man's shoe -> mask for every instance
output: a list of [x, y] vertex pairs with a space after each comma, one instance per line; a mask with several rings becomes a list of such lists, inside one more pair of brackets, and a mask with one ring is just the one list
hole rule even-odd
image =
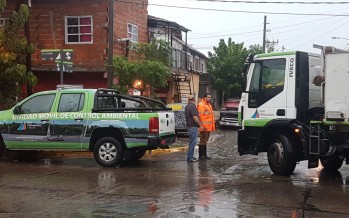
[[205, 156], [199, 156], [199, 160], [205, 160], [203, 161], [207, 160]]
[[211, 160], [212, 158], [208, 156], [205, 156], [206, 161], [207, 160]]
[[191, 158], [193, 159], [188, 159], [187, 162], [197, 162], [199, 160], [195, 158]]

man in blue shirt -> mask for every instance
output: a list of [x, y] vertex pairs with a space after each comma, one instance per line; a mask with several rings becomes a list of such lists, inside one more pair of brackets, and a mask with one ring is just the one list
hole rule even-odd
[[198, 161], [194, 156], [194, 150], [196, 145], [198, 134], [198, 127], [202, 128], [202, 125], [199, 119], [199, 116], [198, 111], [194, 103], [195, 101], [195, 96], [193, 95], [189, 95], [188, 99], [188, 103], [185, 108], [185, 115], [187, 128], [189, 139], [189, 146], [187, 156], [187, 161], [190, 162], [194, 162]]

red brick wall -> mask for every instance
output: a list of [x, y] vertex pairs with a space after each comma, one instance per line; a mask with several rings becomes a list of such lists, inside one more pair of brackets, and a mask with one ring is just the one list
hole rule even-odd
[[[55, 66], [53, 61], [41, 61], [41, 49], [74, 49], [73, 61], [75, 73], [71, 74], [65, 74], [64, 84], [72, 84], [76, 82], [89, 84], [88, 86], [92, 87], [94, 82], [98, 85], [107, 84], [106, 80], [101, 73], [98, 73], [99, 77], [86, 77], [82, 74], [76, 72], [105, 72], [105, 66], [108, 56], [107, 52], [108, 44], [108, 33], [107, 29], [108, 21], [108, 10], [109, 0], [32, 0], [32, 6], [30, 9], [30, 18], [29, 22], [31, 43], [35, 45], [35, 52], [32, 56], [32, 64], [34, 73], [38, 76], [39, 80], [36, 91], [48, 89], [53, 85], [46, 86], [50, 80], [54, 80], [59, 85], [59, 73], [54, 72]], [[138, 26], [139, 42], [148, 42], [147, 25], [147, 12], [148, 0], [127, 0], [123, 1], [114, 1], [114, 54], [125, 55], [125, 43], [117, 42], [118, 38], [127, 38], [127, 21]], [[65, 44], [65, 16], [93, 16], [93, 44]], [[6, 9], [14, 10], [18, 8], [18, 3], [22, 0], [8, 0]], [[40, 73], [35, 69], [48, 70], [46, 73]], [[5, 11], [2, 17], [9, 13]], [[56, 77], [57, 73], [58, 79]]]
[[[115, 2], [115, 15], [114, 26], [115, 34], [116, 38], [127, 38], [127, 22], [138, 26], [138, 38], [139, 42], [148, 42], [148, 35], [147, 22], [148, 14], [147, 10], [148, 4], [148, 0], [127, 0], [133, 3]], [[121, 43], [116, 41], [115, 46], [116, 44], [117, 51], [125, 51], [125, 43]]]

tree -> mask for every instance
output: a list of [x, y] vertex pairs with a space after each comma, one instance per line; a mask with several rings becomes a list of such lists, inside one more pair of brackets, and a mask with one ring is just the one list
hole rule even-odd
[[[32, 72], [28, 72], [25, 63], [26, 55], [31, 54], [34, 50], [33, 46], [29, 44], [22, 33], [25, 23], [29, 17], [29, 10], [27, 5], [22, 4], [17, 12], [14, 11], [6, 23], [4, 28], [0, 30], [0, 98], [2, 101], [0, 107], [9, 107], [13, 105], [20, 91], [20, 84], [26, 83], [28, 82], [33, 85], [38, 81]], [[0, 0], [0, 7], [4, 5], [2, 0]]]
[[218, 90], [224, 92], [226, 97], [240, 97], [241, 75], [241, 70], [248, 54], [248, 50], [245, 48], [243, 43], [234, 43], [230, 37], [227, 43], [222, 38], [220, 41], [218, 47], [213, 48], [214, 52], [209, 52], [209, 59], [207, 63], [208, 72], [212, 79], [214, 87]]
[[[136, 88], [143, 92], [149, 88], [151, 95], [154, 95], [154, 89], [167, 86], [167, 80], [170, 74], [170, 70], [169, 69], [171, 61], [170, 56], [171, 50], [168, 44], [163, 41], [157, 41], [152, 43], [141, 43], [137, 44], [132, 47], [132, 52], [130, 57], [116, 56], [113, 61], [114, 73], [118, 80], [118, 83], [115, 85], [117, 89], [123, 92], [127, 92], [130, 88]], [[134, 83], [138, 80], [142, 81], [142, 85], [138, 87], [134, 87]]]

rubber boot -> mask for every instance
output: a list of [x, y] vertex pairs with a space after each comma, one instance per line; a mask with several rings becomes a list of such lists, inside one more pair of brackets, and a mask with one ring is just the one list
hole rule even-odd
[[205, 156], [204, 149], [204, 145], [199, 145], [199, 160], [205, 160], [206, 159]]
[[208, 156], [207, 155], [207, 144], [203, 145], [203, 156], [204, 156], [206, 160], [211, 160], [212, 158]]

